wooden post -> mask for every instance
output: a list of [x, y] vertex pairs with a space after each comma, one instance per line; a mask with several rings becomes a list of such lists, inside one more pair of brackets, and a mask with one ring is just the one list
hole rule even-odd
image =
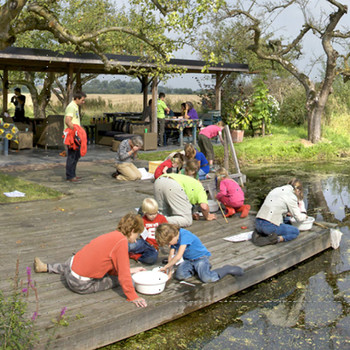
[[66, 104], [65, 108], [72, 100], [73, 96], [73, 66], [70, 64], [68, 68], [67, 83], [67, 97]]
[[157, 116], [157, 100], [158, 88], [157, 90], [158, 81], [157, 77], [153, 77], [152, 82], [152, 107], [151, 126], [151, 131], [154, 133], [158, 133]]
[[228, 74], [226, 73], [217, 73], [216, 76], [215, 92], [216, 102], [216, 110], [222, 111], [221, 110], [221, 87], [224, 81], [224, 80]]
[[239, 183], [241, 186], [242, 187], [244, 186], [243, 175], [240, 170], [240, 169], [234, 146], [233, 144], [231, 134], [228, 125], [225, 125], [224, 129], [225, 133], [225, 139], [227, 139], [227, 142], [231, 150], [232, 155], [233, 159], [237, 172], [237, 174], [235, 174], [238, 178], [239, 179]]
[[3, 101], [2, 113], [7, 112], [8, 100], [8, 71], [6, 67], [5, 67], [3, 71], [2, 89], [3, 93]]

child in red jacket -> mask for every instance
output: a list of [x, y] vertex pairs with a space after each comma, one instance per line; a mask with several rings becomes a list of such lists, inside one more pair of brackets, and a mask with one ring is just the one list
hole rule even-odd
[[171, 173], [172, 172], [172, 168], [175, 168], [179, 170], [182, 168], [183, 164], [183, 156], [181, 153], [177, 153], [170, 159], [166, 160], [157, 167], [154, 174], [154, 178], [156, 179], [162, 175], [167, 173]]
[[237, 182], [230, 178], [228, 173], [225, 168], [219, 168], [216, 172], [216, 179], [218, 193], [215, 198], [225, 205], [227, 213], [226, 212], [226, 217], [232, 216], [237, 212], [241, 212], [241, 218], [247, 217], [250, 209], [250, 205], [244, 205], [244, 192], [240, 187]]
[[129, 257], [137, 261], [139, 261], [145, 264], [151, 265], [156, 263], [158, 258], [158, 252], [159, 246], [155, 238], [155, 233], [156, 229], [159, 225], [163, 223], [167, 223], [167, 219], [162, 215], [158, 213], [158, 203], [152, 198], [145, 198], [143, 202], [141, 207], [143, 215], [143, 220], [145, 229], [141, 235], [141, 238], [134, 243], [129, 243]]

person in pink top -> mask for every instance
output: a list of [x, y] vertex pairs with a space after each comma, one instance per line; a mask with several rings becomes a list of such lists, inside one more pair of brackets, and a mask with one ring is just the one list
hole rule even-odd
[[133, 285], [131, 274], [146, 270], [141, 267], [130, 268], [128, 249], [128, 242], [133, 243], [144, 229], [143, 220], [140, 215], [134, 214], [126, 214], [120, 221], [116, 230], [106, 234], [99, 236], [86, 245], [72, 257], [71, 257], [64, 263], [56, 263], [48, 264], [44, 263], [37, 257], [34, 258], [34, 268], [35, 272], [42, 272], [55, 273], [63, 275], [68, 286], [73, 291], [80, 294], [88, 294], [113, 288], [120, 285], [128, 301], [132, 302], [138, 307], [147, 307], [146, 301], [137, 295]]
[[210, 168], [211, 172], [213, 170], [214, 154], [214, 150], [211, 141], [212, 138], [219, 136], [221, 142], [223, 145], [222, 130], [225, 124], [221, 121], [216, 124], [207, 126], [200, 131], [198, 138], [198, 145], [200, 148], [200, 150], [205, 156], [208, 161]]
[[229, 177], [228, 171], [224, 168], [219, 168], [216, 172], [216, 179], [218, 194], [216, 195], [216, 199], [226, 206], [226, 217], [229, 217], [233, 215], [237, 212], [241, 212], [241, 218], [247, 217], [250, 209], [250, 205], [244, 204], [244, 193], [239, 184]]

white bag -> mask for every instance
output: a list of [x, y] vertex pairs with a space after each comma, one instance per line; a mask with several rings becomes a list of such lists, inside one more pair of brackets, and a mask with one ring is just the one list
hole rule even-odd
[[331, 241], [331, 245], [333, 249], [335, 249], [339, 248], [340, 243], [342, 235], [342, 232], [336, 229], [330, 229]]

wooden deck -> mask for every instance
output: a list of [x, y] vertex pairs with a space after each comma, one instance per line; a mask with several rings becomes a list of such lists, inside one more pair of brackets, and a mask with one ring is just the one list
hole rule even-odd
[[[248, 226], [248, 230], [252, 230], [254, 215], [242, 220], [238, 217], [229, 218], [229, 224], [218, 214], [218, 220], [213, 222], [198, 221], [193, 224], [190, 230], [199, 236], [212, 254], [211, 262], [214, 268], [229, 264], [239, 265], [245, 269], [245, 275], [238, 278], [228, 276], [216, 283], [203, 284], [194, 278], [190, 281], [195, 287], [185, 285], [173, 280], [169, 281], [164, 292], [155, 296], [145, 296], [149, 306], [144, 309], [138, 309], [131, 303], [127, 302], [120, 288], [90, 295], [79, 295], [69, 291], [58, 275], [32, 273], [39, 293], [39, 317], [36, 325], [40, 335], [39, 349], [43, 348], [55, 329], [51, 320], [56, 318], [63, 307], [67, 307], [68, 327], [58, 327], [51, 343], [52, 349], [93, 349], [109, 344], [170, 321], [211, 304], [268, 278], [330, 247], [329, 231], [315, 226], [313, 231], [303, 233], [293, 242], [257, 248], [251, 242], [233, 243], [222, 240], [223, 237], [243, 232], [240, 226]], [[110, 175], [114, 171], [111, 164], [90, 164], [79, 163], [78, 168], [79, 174], [85, 178], [80, 184], [67, 183], [63, 180], [64, 166], [59, 166], [51, 169], [32, 171], [23, 171], [16, 173], [22, 177], [62, 191], [67, 195], [63, 199], [52, 201], [40, 201], [17, 204], [1, 205], [0, 238], [1, 259], [0, 270], [0, 290], [11, 291], [9, 279], [14, 276], [17, 257], [20, 261], [20, 276], [25, 282], [26, 278], [25, 266], [32, 266], [34, 256], [39, 256], [45, 262], [65, 261], [69, 256], [98, 235], [114, 230], [120, 218], [140, 205], [143, 199], [152, 194], [153, 184], [148, 181], [124, 184], [115, 182]], [[35, 309], [35, 299], [33, 293], [29, 298], [31, 311]], [[164, 253], [159, 260], [166, 256]]]

